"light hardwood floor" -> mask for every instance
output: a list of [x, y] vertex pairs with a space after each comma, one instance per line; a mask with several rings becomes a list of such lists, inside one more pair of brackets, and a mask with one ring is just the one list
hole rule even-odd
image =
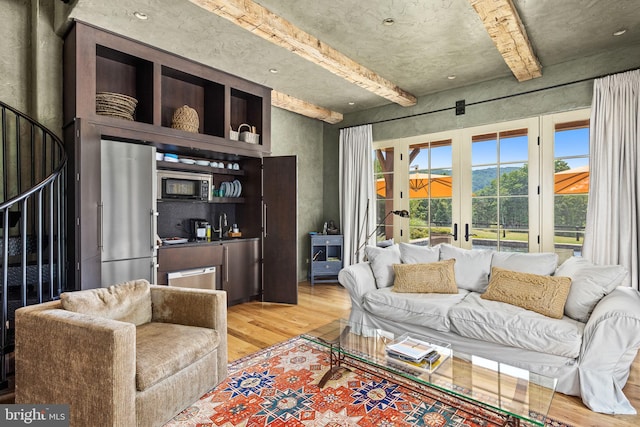
[[[252, 302], [230, 307], [228, 313], [229, 360], [232, 361], [261, 349], [314, 329], [330, 322], [335, 319], [349, 317], [350, 303], [347, 291], [338, 284], [317, 284], [312, 287], [307, 281], [299, 285], [299, 304], [292, 305]], [[586, 408], [578, 398], [556, 393], [548, 416], [576, 427], [623, 427], [640, 426], [640, 416], [614, 416], [595, 413]], [[636, 409], [640, 409], [640, 357], [637, 357], [633, 365], [629, 379], [624, 391]]]

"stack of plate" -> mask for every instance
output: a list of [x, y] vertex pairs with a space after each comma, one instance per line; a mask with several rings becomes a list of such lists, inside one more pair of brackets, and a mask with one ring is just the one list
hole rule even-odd
[[96, 95], [96, 114], [110, 116], [133, 121], [133, 117], [138, 100], [134, 98], [123, 94], [108, 92], [98, 92]]
[[223, 192], [223, 197], [240, 197], [242, 190], [242, 186], [239, 180], [235, 180], [231, 182], [222, 182], [219, 189]]

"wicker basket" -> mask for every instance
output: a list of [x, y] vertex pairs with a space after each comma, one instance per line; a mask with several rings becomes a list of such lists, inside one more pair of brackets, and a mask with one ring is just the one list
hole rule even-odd
[[254, 144], [257, 144], [259, 141], [259, 134], [248, 131], [241, 131], [242, 128], [246, 126], [250, 131], [253, 128], [247, 124], [241, 124], [238, 129], [239, 135], [239, 140], [242, 141]]
[[230, 127], [230, 131], [229, 138], [232, 140], [239, 140], [239, 133], [238, 131], [234, 131], [232, 127]]
[[198, 133], [199, 123], [199, 119], [198, 114], [196, 110], [186, 105], [183, 105], [174, 112], [171, 126], [172, 128], [186, 131], [194, 133]]
[[108, 92], [96, 92], [96, 114], [121, 118], [129, 120], [134, 120], [133, 116], [137, 105], [137, 99], [123, 94]]

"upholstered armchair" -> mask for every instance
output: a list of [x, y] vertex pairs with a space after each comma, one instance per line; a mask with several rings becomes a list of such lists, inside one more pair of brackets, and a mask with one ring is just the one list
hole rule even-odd
[[71, 426], [160, 426], [190, 405], [227, 376], [227, 347], [226, 292], [150, 285], [144, 279], [105, 288], [63, 293], [60, 300], [16, 309], [15, 362], [15, 403], [49, 404], [56, 403], [69, 403]]

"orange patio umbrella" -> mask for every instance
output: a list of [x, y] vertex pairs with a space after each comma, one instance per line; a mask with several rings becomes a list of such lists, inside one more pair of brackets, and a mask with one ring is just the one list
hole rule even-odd
[[[412, 173], [410, 176], [409, 188], [410, 186], [409, 196], [411, 199], [418, 198], [426, 198], [431, 197], [435, 198], [442, 197], [452, 197], [452, 176], [434, 174], [420, 173]], [[386, 193], [384, 178], [379, 178], [376, 182], [376, 191], [379, 196], [384, 197]]]
[[555, 173], [554, 178], [555, 176], [554, 193], [557, 194], [587, 194], [589, 190], [589, 166], [583, 166]]

